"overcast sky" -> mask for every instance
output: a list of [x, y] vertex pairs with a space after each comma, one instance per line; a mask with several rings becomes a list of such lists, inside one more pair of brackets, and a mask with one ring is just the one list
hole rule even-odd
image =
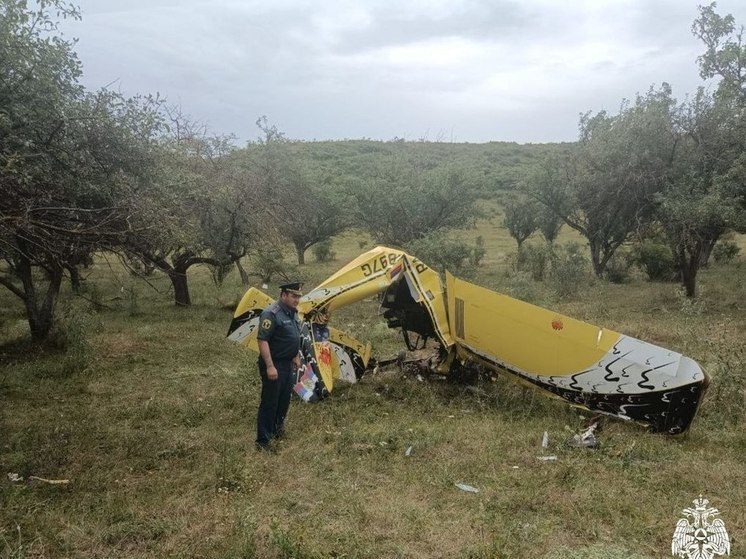
[[[578, 114], [590, 110], [616, 110], [621, 100], [666, 80], [680, 99], [701, 84], [695, 59], [704, 49], [689, 29], [697, 14], [697, 0], [558, 1], [548, 0], [449, 0], [314, 2], [279, 0], [81, 0], [83, 20], [64, 24], [65, 35], [79, 38], [77, 50], [84, 66], [84, 84], [93, 89], [108, 85], [129, 94], [157, 92], [217, 133], [234, 133], [243, 140], [257, 137], [256, 118], [263, 115], [294, 139], [395, 138], [479, 142], [495, 140], [525, 142], [571, 141], [577, 138]], [[717, 12], [734, 14], [738, 24], [746, 24], [746, 1], [720, 0]]]

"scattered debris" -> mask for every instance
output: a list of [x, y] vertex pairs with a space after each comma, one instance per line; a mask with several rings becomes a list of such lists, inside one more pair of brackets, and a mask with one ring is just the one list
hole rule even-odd
[[575, 448], [596, 448], [598, 445], [598, 440], [595, 434], [600, 422], [597, 420], [590, 424], [588, 428], [582, 434], [576, 434], [568, 441], [568, 445]]
[[449, 415], [446, 417], [451, 418], [455, 418], [455, 415]]
[[[32, 475], [27, 478], [27, 482], [40, 482], [49, 484], [54, 485], [64, 485], [70, 483], [70, 480], [66, 479], [49, 479], [43, 478], [36, 476]], [[15, 483], [19, 483], [24, 481], [24, 478], [16, 473], [7, 473], [7, 476], [10, 482]]]
[[512, 469], [519, 469], [519, 466], [512, 466]]
[[402, 350], [402, 351], [399, 352], [395, 361], [401, 373], [402, 372], [403, 372], [406, 359], [406, 352]]
[[541, 456], [537, 456], [538, 459], [544, 461], [556, 461], [558, 456], [554, 455], [544, 455], [544, 451], [545, 452], [549, 445], [549, 436], [548, 431], [544, 431], [541, 442], [542, 454]]
[[475, 493], [479, 493], [479, 489], [469, 485], [461, 483], [455, 483], [455, 486], [461, 490], [465, 492]]
[[70, 483], [70, 480], [66, 479], [47, 479], [32, 475], [28, 477], [28, 481], [36, 481], [53, 485], [64, 485]]
[[405, 456], [410, 458], [413, 447], [411, 446], [410, 446], [406, 449], [405, 454]]
[[424, 382], [424, 379], [421, 374], [417, 374], [417, 376], [416, 377], [419, 382]]

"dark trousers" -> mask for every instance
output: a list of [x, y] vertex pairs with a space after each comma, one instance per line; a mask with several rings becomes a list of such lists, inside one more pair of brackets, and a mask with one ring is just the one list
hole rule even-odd
[[278, 432], [284, 428], [284, 422], [287, 415], [293, 387], [295, 383], [295, 376], [292, 361], [278, 361], [274, 362], [279, 377], [275, 380], [270, 380], [267, 376], [266, 366], [260, 357], [259, 364], [259, 371], [262, 383], [261, 398], [257, 416], [257, 435], [256, 444], [266, 446]]

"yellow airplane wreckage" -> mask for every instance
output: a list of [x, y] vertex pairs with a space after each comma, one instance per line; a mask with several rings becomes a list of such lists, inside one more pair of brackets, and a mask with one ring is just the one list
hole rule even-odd
[[[315, 340], [310, 325], [317, 317], [379, 293], [388, 327], [402, 329], [409, 350], [418, 349], [412, 340], [435, 342], [435, 358], [430, 361], [431, 372], [456, 376], [470, 370], [506, 371], [516, 380], [533, 385], [576, 406], [649, 426], [652, 431], [673, 434], [682, 433], [689, 427], [710, 379], [694, 360], [670, 350], [544, 309], [472, 284], [446, 273], [445, 290], [438, 273], [411, 255], [395, 249], [379, 246], [353, 260], [302, 298], [297, 310], [306, 325], [305, 364], [294, 390], [305, 401], [314, 400], [333, 390], [335, 381], [357, 382], [372, 362], [371, 347], [331, 327], [328, 342]], [[227, 337], [257, 351], [256, 332], [260, 314], [273, 300], [258, 289], [250, 288], [239, 303]]]

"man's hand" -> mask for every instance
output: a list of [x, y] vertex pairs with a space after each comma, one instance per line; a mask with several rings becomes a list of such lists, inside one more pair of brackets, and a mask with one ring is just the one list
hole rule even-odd
[[293, 365], [296, 371], [301, 368], [301, 361], [299, 356], [295, 356], [292, 361], [293, 363]]
[[278, 379], [278, 373], [277, 369], [273, 366], [267, 368], [267, 375], [268, 379], [274, 381]]

